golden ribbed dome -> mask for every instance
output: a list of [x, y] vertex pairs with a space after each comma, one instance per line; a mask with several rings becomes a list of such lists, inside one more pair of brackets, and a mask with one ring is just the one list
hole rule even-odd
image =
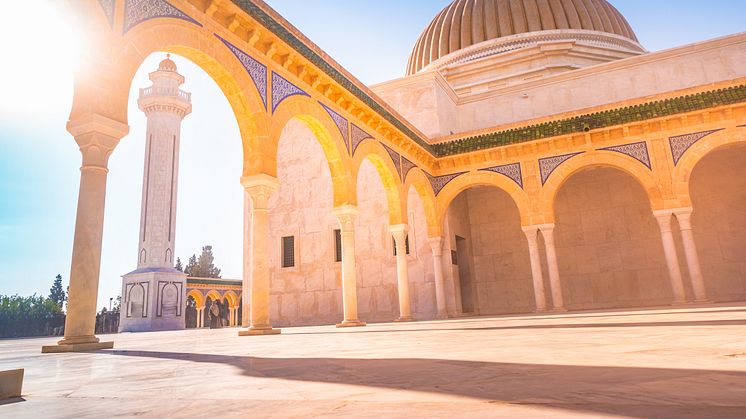
[[637, 38], [625, 18], [610, 4], [605, 0], [455, 0], [440, 12], [420, 36], [409, 59], [407, 74], [414, 74], [438, 59], [459, 50], [486, 41], [513, 35], [552, 30], [584, 30], [608, 33], [624, 37], [637, 43]]

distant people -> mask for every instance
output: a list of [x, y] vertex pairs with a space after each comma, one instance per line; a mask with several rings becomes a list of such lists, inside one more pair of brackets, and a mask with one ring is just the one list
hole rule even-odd
[[210, 316], [210, 329], [218, 328], [222, 328], [222, 322], [220, 314], [220, 308], [217, 301], [213, 301], [210, 308], [209, 312]]

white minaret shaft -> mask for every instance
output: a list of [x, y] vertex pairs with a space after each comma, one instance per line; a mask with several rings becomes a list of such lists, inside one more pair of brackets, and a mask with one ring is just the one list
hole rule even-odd
[[138, 256], [138, 268], [173, 268], [175, 259], [175, 238], [180, 128], [183, 118], [191, 112], [191, 99], [190, 94], [179, 89], [180, 85], [184, 83], [184, 77], [178, 73], [174, 62], [169, 57], [161, 62], [157, 71], [150, 73], [151, 87], [141, 89], [138, 102], [139, 108], [147, 115], [147, 128], [141, 216]]

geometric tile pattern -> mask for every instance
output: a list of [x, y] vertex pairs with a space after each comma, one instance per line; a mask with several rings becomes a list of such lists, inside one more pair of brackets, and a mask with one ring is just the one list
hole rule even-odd
[[103, 10], [111, 26], [113, 27], [113, 23], [115, 10], [116, 0], [99, 0], [99, 3]]
[[485, 171], [489, 171], [501, 174], [511, 179], [523, 189], [522, 174], [520, 163], [509, 164], [480, 169], [480, 170]]
[[544, 185], [551, 174], [563, 163], [571, 158], [583, 153], [585, 152], [577, 152], [579, 153], [574, 153], [556, 156], [547, 158], [539, 159], [540, 175], [541, 175], [542, 185]]
[[348, 120], [325, 105], [323, 103], [319, 102], [324, 109], [325, 109], [332, 119], [338, 128], [344, 140], [344, 142], [349, 154], [350, 149], [349, 142], [349, 134], [348, 132], [349, 128], [349, 124]]
[[126, 0], [123, 33], [125, 33], [133, 27], [145, 21], [156, 18], [167, 17], [181, 19], [202, 26], [201, 24], [180, 10], [170, 4], [164, 0]]
[[450, 181], [467, 172], [461, 172], [459, 173], [452, 174], [441, 176], [435, 177], [430, 175], [426, 173], [429, 180], [433, 189], [434, 194], [437, 196], [442, 190]]
[[362, 141], [369, 138], [373, 139], [373, 137], [353, 123], [351, 127], [352, 155], [354, 155], [356, 149]]
[[397, 174], [399, 175], [400, 179], [402, 179], [401, 171], [401, 167], [400, 154], [383, 143], [381, 141], [381, 143], [388, 153], [392, 159], [395, 166], [397, 170]]
[[219, 38], [232, 52], [240, 62], [247, 72], [254, 83], [261, 97], [265, 110], [267, 107], [267, 67], [231, 43], [216, 34], [215, 36]]
[[624, 154], [637, 160], [644, 164], [647, 168], [652, 170], [647, 144], [645, 141], [639, 142], [628, 144], [597, 149], [599, 150], [610, 151]]
[[669, 138], [669, 142], [672, 154], [674, 165], [677, 165], [684, 154], [690, 147], [703, 138], [711, 134], [722, 130], [717, 128], [717, 130], [713, 130], [688, 134]]
[[405, 157], [402, 156], [402, 180], [405, 181], [409, 171], [414, 168], [418, 166]]
[[272, 112], [274, 113], [276, 109], [283, 100], [295, 95], [310, 96], [303, 90], [273, 71], [272, 74]]

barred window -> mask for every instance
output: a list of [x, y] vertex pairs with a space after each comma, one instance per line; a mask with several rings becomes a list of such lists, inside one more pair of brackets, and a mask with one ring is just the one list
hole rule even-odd
[[286, 237], [282, 237], [282, 267], [284, 268], [295, 267], [295, 257], [294, 240], [294, 236], [288, 236]]
[[339, 229], [335, 229], [334, 232], [334, 257], [335, 262], [341, 262], [342, 260], [342, 251], [341, 234], [341, 230]]

